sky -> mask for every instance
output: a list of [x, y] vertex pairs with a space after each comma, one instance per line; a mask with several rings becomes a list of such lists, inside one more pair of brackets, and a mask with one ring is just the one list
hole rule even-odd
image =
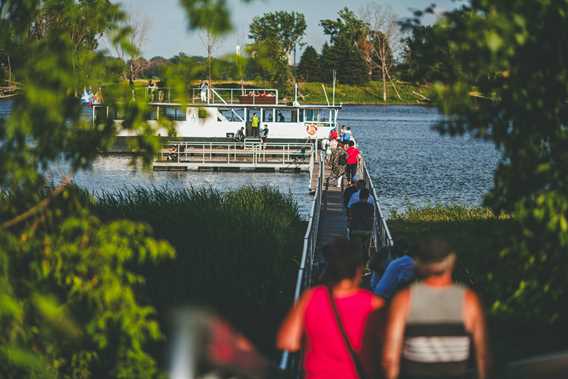
[[[366, 4], [373, 0], [255, 0], [249, 3], [245, 3], [239, 0], [227, 0], [231, 13], [234, 30], [218, 43], [213, 55], [219, 56], [230, 53], [234, 53], [237, 45], [244, 46], [248, 41], [248, 28], [253, 18], [267, 12], [281, 10], [300, 12], [304, 14], [308, 25], [304, 42], [315, 47], [319, 51], [327, 39], [319, 25], [320, 19], [335, 19], [339, 10], [346, 6], [357, 13]], [[146, 36], [141, 49], [144, 57], [148, 59], [155, 56], [161, 56], [169, 58], [181, 52], [190, 55], [207, 55], [205, 46], [200, 37], [198, 32], [188, 32], [184, 9], [179, 4], [179, 0], [111, 0], [116, 3], [121, 3], [134, 20], [143, 21], [147, 24]], [[456, 7], [454, 0], [383, 0], [379, 3], [390, 6], [401, 18], [412, 16], [412, 11], [424, 9], [432, 3], [436, 4], [438, 11], [443, 11]]]

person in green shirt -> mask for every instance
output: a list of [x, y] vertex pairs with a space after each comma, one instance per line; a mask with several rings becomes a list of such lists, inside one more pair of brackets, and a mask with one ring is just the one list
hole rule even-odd
[[251, 122], [252, 136], [257, 137], [259, 136], [259, 128], [260, 120], [256, 113], [254, 113], [251, 119]]

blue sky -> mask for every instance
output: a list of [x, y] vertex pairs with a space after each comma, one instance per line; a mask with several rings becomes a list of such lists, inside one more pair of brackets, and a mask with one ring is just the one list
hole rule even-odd
[[[319, 50], [326, 40], [319, 23], [320, 19], [335, 18], [339, 9], [347, 6], [356, 12], [372, 0], [256, 0], [249, 3], [244, 3], [239, 0], [227, 0], [231, 10], [234, 28], [218, 45], [214, 55], [222, 55], [228, 53], [234, 53], [236, 45], [243, 45], [247, 43], [248, 26], [253, 18], [266, 12], [278, 10], [297, 11], [304, 13], [308, 26], [304, 41]], [[188, 32], [185, 15], [177, 0], [112, 0], [123, 5], [126, 9], [136, 19], [145, 19], [148, 24], [146, 38], [142, 47], [143, 55], [147, 58], [159, 55], [168, 58], [180, 52], [190, 55], [206, 55], [206, 49], [196, 32]], [[422, 9], [432, 3], [436, 3], [438, 10], [447, 10], [456, 6], [454, 0], [379, 0], [381, 4], [389, 5], [401, 17], [411, 16], [411, 10]]]

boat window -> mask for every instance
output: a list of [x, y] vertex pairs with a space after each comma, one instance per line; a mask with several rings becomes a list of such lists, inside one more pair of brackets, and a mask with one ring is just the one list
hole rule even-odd
[[327, 123], [330, 122], [330, 110], [328, 109], [320, 109], [319, 114], [319, 121]]
[[244, 108], [219, 108], [219, 113], [221, 113], [226, 120], [230, 122], [242, 122], [244, 119]]
[[158, 107], [156, 106], [152, 106], [146, 117], [147, 120], [157, 120], [158, 118]]
[[295, 109], [277, 109], [275, 113], [276, 117], [275, 118], [275, 122], [297, 122], [297, 110]]
[[273, 120], [273, 109], [265, 109], [267, 108], [263, 109], [263, 121], [266, 122], [272, 122]]
[[305, 121], [308, 122], [319, 121], [319, 110], [315, 109], [305, 109]]
[[173, 121], [185, 121], [186, 119], [186, 114], [185, 110], [180, 107], [177, 107], [169, 106], [167, 107], [162, 107], [161, 112], [161, 116]]

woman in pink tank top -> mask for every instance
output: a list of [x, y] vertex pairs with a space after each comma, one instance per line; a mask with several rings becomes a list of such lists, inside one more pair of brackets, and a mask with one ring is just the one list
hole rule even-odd
[[326, 285], [320, 285], [307, 290], [293, 307], [282, 324], [277, 337], [277, 345], [280, 350], [297, 351], [304, 347], [304, 371], [306, 379], [355, 379], [359, 378], [356, 366], [339, 328], [332, 306], [327, 286], [331, 287], [335, 303], [340, 319], [353, 350], [359, 355], [363, 344], [363, 338], [368, 317], [375, 310], [383, 306], [384, 302], [369, 291], [359, 288], [363, 268], [361, 256], [356, 246], [350, 241], [338, 238], [326, 247], [324, 254], [327, 262], [326, 277]]

